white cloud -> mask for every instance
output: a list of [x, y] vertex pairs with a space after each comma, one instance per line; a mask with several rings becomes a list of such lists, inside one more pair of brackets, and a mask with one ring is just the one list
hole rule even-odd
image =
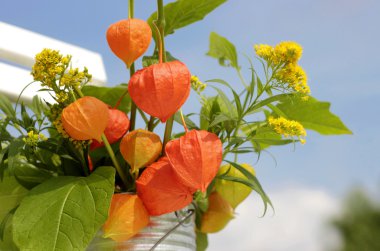
[[328, 228], [328, 221], [332, 215], [336, 214], [339, 210], [339, 204], [337, 200], [323, 190], [298, 187], [294, 187], [275, 191], [269, 192], [271, 199], [274, 204], [276, 212], [273, 217], [270, 211], [265, 217], [260, 218], [262, 211], [262, 204], [259, 198], [255, 196], [251, 196], [241, 205], [237, 208], [236, 217], [222, 232], [209, 235], [209, 251], [221, 251], [225, 250], [246, 251], [256, 250], [263, 251], [292, 251], [296, 250], [309, 251], [316, 251], [325, 250], [326, 246], [336, 245], [338, 242], [337, 234]]

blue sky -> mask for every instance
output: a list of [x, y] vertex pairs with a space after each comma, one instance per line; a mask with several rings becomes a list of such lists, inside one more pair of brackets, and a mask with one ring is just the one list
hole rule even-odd
[[[186, 63], [193, 74], [204, 80], [215, 78], [224, 78], [232, 84], [238, 83], [238, 78], [231, 69], [219, 67], [215, 60], [204, 55], [208, 49], [208, 35], [213, 31], [227, 38], [236, 45], [243, 73], [249, 76], [248, 65], [242, 53], [254, 57], [252, 46], [256, 43], [275, 44], [283, 40], [295, 40], [304, 47], [304, 53], [300, 63], [308, 73], [312, 95], [321, 100], [332, 102], [331, 110], [341, 118], [354, 134], [350, 136], [335, 136], [325, 137], [308, 131], [307, 144], [303, 146], [297, 145], [295, 152], [293, 146], [279, 147], [269, 150], [276, 158], [277, 166], [268, 154], [264, 154], [259, 162], [255, 164], [258, 176], [269, 195], [293, 187], [299, 187], [321, 191], [339, 200], [352, 185], [362, 185], [374, 191], [380, 187], [379, 132], [380, 116], [380, 107], [376, 102], [380, 97], [379, 79], [377, 74], [380, 60], [380, 34], [378, 26], [380, 22], [380, 2], [375, 0], [271, 0], [263, 1], [241, 0], [230, 0], [201, 22], [180, 30], [166, 39], [167, 48], [172, 54]], [[39, 0], [33, 1], [12, 0], [3, 2], [0, 11], [0, 20], [70, 43], [102, 53], [109, 81], [111, 85], [127, 81], [129, 75], [124, 66], [110, 51], [105, 39], [105, 31], [110, 24], [127, 17], [127, 1], [76, 1], [72, 0], [60, 1]], [[156, 1], [135, 1], [136, 8], [135, 16], [145, 20], [156, 8]], [[189, 111], [198, 107], [194, 92], [183, 109]], [[255, 156], [241, 157], [242, 161], [255, 163]]]

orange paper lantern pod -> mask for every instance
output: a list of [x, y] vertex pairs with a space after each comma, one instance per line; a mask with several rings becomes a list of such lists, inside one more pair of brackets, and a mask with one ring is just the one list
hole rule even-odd
[[119, 21], [113, 24], [108, 28], [106, 36], [109, 46], [114, 54], [127, 64], [128, 69], [134, 61], [142, 55], [148, 48], [150, 44], [152, 36], [152, 32], [150, 26], [144, 20], [136, 19], [128, 19]]
[[163, 122], [176, 113], [185, 102], [189, 95], [191, 86], [190, 83], [190, 79], [191, 75], [187, 67], [181, 61], [173, 61], [165, 63], [155, 64], [138, 71], [134, 74], [130, 80], [128, 88], [130, 96], [137, 106], [145, 112], [152, 116], [157, 117]]
[[201, 222], [201, 227], [200, 231], [204, 233], [214, 233], [219, 231], [223, 229], [227, 224], [230, 220], [234, 218], [234, 214], [233, 209], [229, 203], [220, 196], [217, 192], [212, 192], [209, 197], [209, 206], [206, 212], [203, 214]]
[[111, 205], [108, 218], [106, 222], [103, 227], [104, 235], [102, 235], [106, 238], [110, 238], [116, 241], [120, 242], [125, 241], [132, 237], [136, 234], [142, 229], [148, 225], [149, 221], [149, 215], [146, 209], [141, 200], [137, 195], [125, 194], [114, 194], [112, 198]]
[[132, 171], [133, 172], [154, 162], [159, 156], [162, 150], [162, 144], [159, 136], [152, 132], [145, 130], [141, 129], [137, 129], [125, 135], [120, 144], [120, 151], [122, 155], [131, 167]]
[[168, 142], [165, 149], [166, 154], [176, 173], [181, 182], [195, 190], [200, 190], [204, 193], [208, 186], [216, 175], [222, 160], [222, 143], [216, 135], [207, 131], [201, 130], [193, 130], [178, 139]]
[[181, 183], [173, 171], [173, 169], [167, 157], [162, 157], [156, 162], [147, 167], [137, 181], [136, 180], [137, 193], [142, 200], [150, 215], [160, 215], [181, 209], [191, 203], [193, 198], [191, 189]]
[[98, 99], [90, 96], [86, 96], [75, 101], [65, 108], [63, 110], [61, 119], [64, 130], [70, 135], [70, 137], [76, 140], [86, 140], [95, 139], [101, 142], [101, 136], [107, 126], [109, 117], [108, 108], [106, 104]]
[[[108, 109], [109, 117], [108, 124], [104, 132], [104, 133], [108, 140], [110, 144], [117, 142], [128, 130], [130, 125], [130, 122], [128, 116], [123, 112], [117, 109], [111, 108]], [[91, 150], [93, 150], [104, 145], [103, 141], [102, 143], [101, 143], [95, 140], [94, 140], [90, 146]]]
[[[227, 200], [232, 207], [235, 208], [243, 201], [248, 197], [252, 190], [251, 188], [243, 184], [236, 182], [221, 179], [217, 179], [215, 186], [216, 191], [226, 200]], [[219, 170], [218, 174], [220, 175], [225, 174], [231, 177], [235, 177], [243, 179], [248, 180], [245, 175], [231, 165], [227, 164], [222, 166]], [[255, 175], [254, 169], [248, 164], [242, 164], [241, 166], [253, 175]]]

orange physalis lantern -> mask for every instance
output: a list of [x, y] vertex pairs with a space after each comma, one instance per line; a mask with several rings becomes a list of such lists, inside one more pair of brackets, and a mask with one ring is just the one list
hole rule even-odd
[[181, 61], [173, 61], [171, 62], [155, 64], [138, 71], [131, 77], [128, 87], [130, 96], [137, 106], [145, 112], [152, 116], [157, 117], [163, 122], [164, 122], [175, 113], [176, 113], [185, 102], [189, 95], [191, 86], [190, 81], [191, 74], [186, 66]]
[[68, 133], [70, 137], [76, 140], [86, 140], [95, 139], [101, 142], [101, 136], [107, 126], [109, 117], [108, 108], [106, 104], [100, 100], [96, 98], [90, 96], [86, 96], [75, 101], [65, 108], [63, 110], [61, 118], [64, 130]]
[[148, 23], [143, 20], [137, 19], [128, 19], [119, 21], [113, 24], [108, 28], [106, 36], [109, 46], [114, 54], [127, 64], [128, 69], [133, 62], [143, 54], [148, 48], [150, 44], [152, 36], [152, 32], [150, 27]]
[[170, 162], [174, 168], [173, 169], [182, 183], [190, 187], [195, 190], [200, 190], [204, 193], [208, 186], [216, 175], [222, 160], [222, 144], [219, 138], [215, 134], [202, 130], [192, 130], [180, 138], [168, 142], [165, 149], [166, 154]]
[[[111, 108], [109, 108], [108, 111], [109, 115], [108, 124], [104, 132], [104, 133], [108, 140], [110, 144], [117, 142], [124, 134], [128, 131], [130, 123], [128, 116], [123, 112], [117, 109]], [[101, 143], [95, 140], [94, 140], [90, 146], [91, 150], [95, 149], [104, 145], [104, 143]]]
[[139, 231], [149, 224], [149, 215], [145, 207], [140, 199], [137, 195], [125, 194], [114, 194], [112, 198], [111, 205], [108, 218], [103, 227], [104, 235], [102, 235], [106, 238], [110, 238], [118, 242], [125, 241], [132, 237], [139, 232]]
[[[244, 184], [227, 180], [221, 179], [217, 179], [215, 186], [216, 191], [226, 200], [227, 200], [232, 207], [235, 208], [244, 200], [245, 200], [252, 191], [252, 189]], [[242, 173], [231, 165], [227, 164], [220, 167], [218, 174], [225, 174], [226, 176], [239, 178], [244, 179], [248, 181], [248, 178]], [[255, 175], [254, 169], [248, 164], [241, 164], [242, 167], [253, 175]]]
[[144, 203], [150, 215], [160, 215], [181, 209], [191, 203], [193, 198], [192, 195], [193, 192], [179, 181], [173, 170], [173, 168], [166, 157], [164, 157], [147, 167], [137, 181], [136, 180], [137, 193]]
[[227, 224], [230, 220], [234, 218], [233, 209], [229, 203], [220, 196], [217, 192], [212, 192], [209, 197], [209, 205], [207, 211], [203, 214], [201, 222], [201, 226], [200, 231], [204, 233], [214, 233], [219, 231], [223, 229]]
[[120, 151], [122, 155], [131, 167], [133, 173], [140, 168], [147, 166], [155, 161], [159, 156], [162, 150], [162, 144], [159, 136], [152, 132], [145, 130], [141, 129], [137, 129], [125, 135], [120, 144]]

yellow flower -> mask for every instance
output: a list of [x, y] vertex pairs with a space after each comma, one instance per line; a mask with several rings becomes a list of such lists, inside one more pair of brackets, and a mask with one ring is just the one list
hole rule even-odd
[[288, 64], [281, 69], [274, 75], [274, 79], [278, 81], [279, 83], [283, 84], [287, 84], [289, 88], [291, 88], [295, 91], [299, 93], [307, 95], [310, 94], [310, 89], [307, 83], [307, 76], [305, 72], [301, 66], [293, 64]]
[[260, 44], [258, 45], [254, 45], [254, 48], [256, 53], [258, 57], [262, 58], [268, 62], [271, 62], [276, 63], [275, 60], [274, 48], [272, 46], [265, 44]]
[[37, 134], [32, 130], [28, 132], [26, 137], [23, 138], [23, 141], [28, 145], [34, 147], [36, 147], [39, 141], [43, 141], [47, 139], [42, 133], [38, 134]]
[[298, 137], [302, 145], [306, 142], [306, 141], [304, 137], [306, 136], [306, 131], [302, 125], [298, 122], [293, 120], [289, 120], [283, 117], [276, 118], [270, 117], [268, 119], [269, 124], [273, 129], [276, 133], [280, 134], [286, 137]]
[[196, 76], [191, 76], [191, 85], [192, 89], [198, 93], [202, 92], [207, 86], [207, 84], [205, 84], [199, 80], [200, 79]]
[[279, 62], [296, 64], [295, 63], [301, 58], [302, 54], [302, 48], [298, 43], [290, 41], [283, 41], [276, 45], [274, 49], [274, 53]]

